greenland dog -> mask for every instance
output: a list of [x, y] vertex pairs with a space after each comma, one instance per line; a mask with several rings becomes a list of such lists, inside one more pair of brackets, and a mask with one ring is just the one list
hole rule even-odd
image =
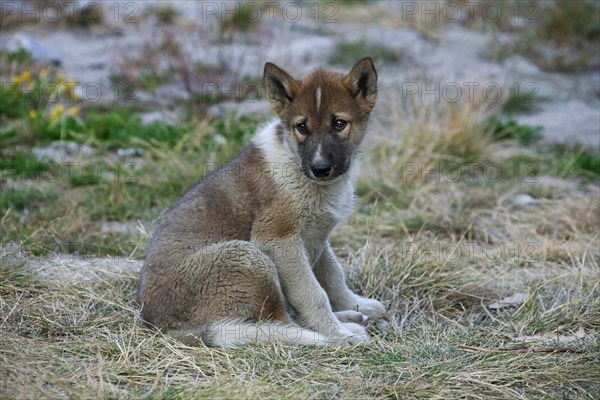
[[377, 98], [377, 75], [371, 58], [363, 58], [346, 74], [319, 67], [299, 81], [272, 63], [264, 66], [264, 81], [269, 101], [277, 117], [259, 129], [249, 146], [233, 161], [201, 180], [167, 211], [149, 241], [138, 292], [142, 320], [189, 344], [201, 342], [211, 346], [233, 347], [249, 343], [278, 342], [321, 345], [352, 345], [368, 342], [367, 319], [376, 320], [384, 316], [385, 308], [379, 301], [358, 296], [347, 287], [343, 269], [328, 240], [331, 230], [353, 209], [353, 181], [357, 171], [357, 153]]

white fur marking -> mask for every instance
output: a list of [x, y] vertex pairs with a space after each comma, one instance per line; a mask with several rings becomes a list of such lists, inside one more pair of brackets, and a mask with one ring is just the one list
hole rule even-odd
[[263, 151], [269, 165], [296, 164], [298, 161], [286, 140], [284, 140], [283, 147], [276, 138], [276, 127], [280, 124], [280, 120], [278, 118], [274, 118], [258, 129], [253, 140], [254, 144]]
[[316, 100], [317, 112], [319, 112], [320, 105], [321, 101], [321, 89], [319, 85], [316, 90]]

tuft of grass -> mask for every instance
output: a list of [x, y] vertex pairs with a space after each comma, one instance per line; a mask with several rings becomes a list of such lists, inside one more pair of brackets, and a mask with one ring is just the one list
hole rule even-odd
[[541, 2], [531, 2], [525, 5], [520, 15], [524, 15], [523, 23], [515, 29], [515, 36], [510, 40], [501, 43], [496, 40], [489, 48], [489, 56], [498, 60], [516, 54], [520, 54], [529, 58], [544, 70], [564, 72], [573, 72], [597, 68], [599, 64], [597, 57], [590, 56], [598, 52], [598, 38], [600, 38], [600, 6], [598, 2], [585, 0], [572, 2], [561, 0], [546, 4]]
[[546, 98], [533, 93], [527, 93], [522, 90], [511, 90], [508, 98], [504, 104], [503, 108], [503, 112], [510, 115], [510, 114], [530, 112], [535, 110], [536, 106], [541, 103], [548, 100]]
[[487, 130], [491, 132], [494, 139], [499, 140], [514, 139], [524, 144], [530, 144], [540, 139], [540, 135], [541, 127], [535, 127], [519, 124], [513, 119], [509, 117], [507, 118], [500, 118], [496, 116], [491, 116], [487, 122]]
[[431, 104], [424, 104], [395, 105], [390, 111], [391, 123], [394, 128], [389, 137], [380, 137], [375, 147], [369, 151], [369, 160], [386, 159], [386, 163], [369, 162], [364, 174], [366, 181], [359, 181], [358, 192], [368, 198], [382, 197], [397, 204], [411, 202], [404, 195], [408, 187], [413, 187], [432, 179], [443, 170], [445, 174], [451, 174], [475, 163], [481, 165], [489, 159], [491, 144], [494, 139], [491, 131], [482, 116], [489, 114], [489, 105], [471, 103], [459, 104], [455, 103]]
[[18, 151], [13, 154], [3, 154], [0, 160], [0, 173], [3, 181], [5, 181], [11, 177], [16, 177], [19, 179], [26, 179], [39, 180], [43, 173], [47, 172], [52, 166], [46, 162], [38, 160], [34, 154]]
[[575, 46], [583, 49], [590, 43], [597, 42], [600, 38], [600, 5], [594, 1], [583, 1], [573, 2], [562, 0], [560, 1], [555, 1], [552, 6], [548, 7], [545, 14], [539, 31], [538, 31], [540, 39], [550, 41], [559, 46]]
[[252, 15], [255, 11], [254, 8], [248, 7], [235, 7], [235, 12], [231, 13], [224, 10], [218, 21], [219, 21], [219, 28], [223, 35], [230, 31], [236, 31], [247, 32], [259, 23], [260, 19], [257, 20], [257, 15]]
[[56, 192], [41, 190], [37, 187], [27, 186], [23, 188], [4, 188], [3, 193], [0, 199], [0, 209], [5, 210], [11, 209], [18, 212], [28, 209], [34, 209], [45, 203], [55, 202], [57, 198]]
[[329, 58], [329, 63], [336, 65], [341, 65], [346, 67], [350, 67], [358, 60], [369, 55], [373, 60], [377, 64], [391, 63], [396, 64], [401, 62], [403, 58], [403, 53], [378, 44], [368, 42], [364, 40], [360, 40], [355, 42], [338, 42]]
[[[211, 31], [212, 37], [207, 37], [208, 33], [199, 27], [192, 31], [182, 31], [163, 27], [145, 41], [144, 46], [138, 51], [133, 52], [122, 48], [118, 55], [116, 65], [111, 75], [111, 80], [114, 84], [127, 89], [135, 89], [135, 94], [144, 93], [160, 104], [168, 103], [169, 107], [176, 106], [186, 109], [191, 118], [206, 118], [206, 105], [222, 102], [226, 100], [241, 101], [253, 95], [256, 85], [246, 83], [260, 81], [254, 77], [246, 76], [245, 59], [241, 58], [234, 62], [228, 59], [227, 50], [221, 46], [217, 48], [219, 52], [209, 60], [197, 61], [188, 44], [190, 36], [207, 40], [218, 41], [217, 33]], [[242, 7], [243, 12], [247, 12], [247, 7]], [[198, 41], [197, 46], [204, 45]]]
[[600, 155], [599, 150], [576, 144], [574, 145], [555, 144], [551, 146], [548, 151], [555, 157], [554, 165], [558, 171], [558, 175], [563, 177], [581, 174], [587, 175], [593, 178], [600, 178]]
[[152, 10], [158, 22], [165, 24], [169, 24], [173, 23], [178, 15], [178, 13], [176, 9], [170, 5], [166, 4], [161, 4], [156, 7]]

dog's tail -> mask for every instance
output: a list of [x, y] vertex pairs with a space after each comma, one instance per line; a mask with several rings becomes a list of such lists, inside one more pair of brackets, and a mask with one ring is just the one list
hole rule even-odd
[[213, 323], [201, 328], [186, 330], [171, 330], [167, 332], [184, 343], [190, 345], [197, 345], [200, 341], [209, 346], [231, 348], [253, 343], [283, 343], [299, 345], [314, 345], [321, 346], [329, 343], [327, 338], [315, 331], [303, 328], [296, 324], [273, 321], [250, 321], [238, 319], [228, 319]]

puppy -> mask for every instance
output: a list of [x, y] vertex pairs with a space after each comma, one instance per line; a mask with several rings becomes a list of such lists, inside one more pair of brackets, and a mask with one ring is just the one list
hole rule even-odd
[[249, 146], [233, 161], [201, 180], [166, 212], [149, 242], [138, 293], [142, 319], [189, 344], [201, 342], [213, 346], [233, 347], [253, 342], [277, 341], [297, 344], [330, 345], [367, 343], [366, 319], [377, 320], [385, 314], [385, 308], [379, 301], [362, 297], [352, 292], [346, 285], [343, 269], [328, 240], [331, 230], [353, 209], [353, 182], [358, 168], [356, 156], [377, 98], [377, 75], [371, 58], [363, 58], [346, 74], [319, 67], [299, 81], [272, 63], [265, 64], [264, 81], [269, 101], [277, 117], [260, 128]]

